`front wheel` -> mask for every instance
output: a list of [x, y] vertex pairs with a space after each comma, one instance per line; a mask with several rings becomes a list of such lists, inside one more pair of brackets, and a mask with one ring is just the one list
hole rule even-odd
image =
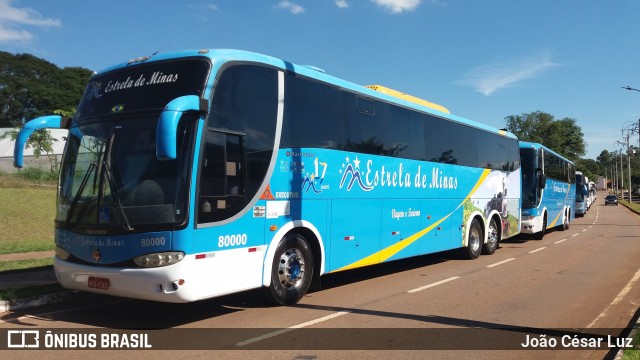
[[275, 253], [271, 269], [271, 283], [269, 287], [265, 289], [268, 300], [279, 305], [287, 305], [297, 303], [306, 293], [311, 283], [314, 266], [312, 252], [309, 244], [305, 238], [298, 234], [291, 234], [284, 237], [280, 242]]
[[480, 256], [482, 249], [482, 243], [483, 239], [481, 226], [478, 220], [474, 219], [471, 224], [469, 230], [467, 237], [467, 246], [460, 249], [462, 257], [470, 260], [478, 258]]
[[543, 222], [541, 231], [535, 234], [534, 235], [534, 239], [538, 240], [542, 240], [546, 232], [547, 228], [547, 218], [546, 213], [543, 218]]

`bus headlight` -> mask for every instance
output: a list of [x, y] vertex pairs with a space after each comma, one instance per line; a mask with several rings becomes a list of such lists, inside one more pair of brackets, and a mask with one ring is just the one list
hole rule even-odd
[[57, 246], [55, 250], [55, 256], [62, 260], [68, 260], [70, 256], [70, 253], [58, 246]]
[[141, 256], [134, 258], [134, 261], [137, 266], [145, 268], [159, 267], [171, 265], [176, 263], [184, 259], [185, 255], [183, 252], [166, 252], [162, 253], [157, 253], [149, 254]]

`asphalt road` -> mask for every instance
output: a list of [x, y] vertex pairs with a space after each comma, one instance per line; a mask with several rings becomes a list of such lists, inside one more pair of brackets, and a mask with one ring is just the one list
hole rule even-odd
[[[0, 317], [0, 330], [39, 330], [43, 341], [47, 330], [57, 333], [103, 332], [112, 333], [120, 329], [146, 334], [153, 349], [168, 349], [161, 351], [54, 350], [36, 352], [41, 359], [108, 358], [136, 359], [141, 357], [202, 359], [219, 358], [336, 359], [402, 358], [501, 359], [599, 359], [611, 357], [617, 352], [616, 346], [625, 343], [623, 330], [635, 321], [640, 302], [640, 218], [623, 206], [593, 206], [586, 216], [575, 220], [567, 231], [552, 231], [542, 240], [509, 240], [495, 254], [472, 261], [459, 260], [454, 253], [443, 253], [326, 276], [323, 280], [323, 289], [309, 294], [295, 307], [272, 307], [265, 304], [255, 291], [189, 304], [165, 304], [100, 296], [89, 296], [78, 301], [7, 314]], [[34, 351], [3, 351], [2, 359], [33, 358]], [[556, 340], [555, 347], [524, 350], [522, 343], [549, 344]]]

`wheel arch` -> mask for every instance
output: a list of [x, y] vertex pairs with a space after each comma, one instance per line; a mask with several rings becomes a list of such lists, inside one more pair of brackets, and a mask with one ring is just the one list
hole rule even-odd
[[316, 227], [310, 222], [303, 220], [295, 220], [287, 223], [281, 227], [274, 235], [268, 245], [263, 262], [263, 273], [262, 286], [271, 286], [271, 268], [277, 247], [281, 240], [290, 234], [298, 234], [302, 236], [308, 241], [311, 248], [314, 261], [314, 269], [312, 282], [318, 280], [319, 276], [325, 273], [325, 251], [323, 239]]
[[498, 240], [502, 240], [503, 230], [502, 218], [501, 214], [497, 210], [493, 210], [489, 215], [489, 216], [484, 223], [484, 243], [486, 244], [488, 240], [489, 228], [490, 223], [492, 219], [495, 219], [496, 223], [498, 226]]
[[462, 246], [464, 247], [468, 246], [468, 236], [470, 229], [472, 223], [474, 219], [478, 220], [483, 233], [482, 234], [482, 240], [483, 238], [482, 244], [485, 244], [487, 240], [487, 236], [488, 230], [487, 232], [488, 223], [483, 216], [482, 212], [478, 211], [473, 211], [469, 216], [466, 222], [465, 227], [465, 231], [463, 237]]

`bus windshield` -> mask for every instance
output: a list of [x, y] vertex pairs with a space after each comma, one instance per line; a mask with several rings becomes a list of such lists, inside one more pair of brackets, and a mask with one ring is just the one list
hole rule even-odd
[[537, 201], [537, 188], [536, 159], [536, 151], [533, 149], [521, 149], [520, 151], [522, 172], [522, 208], [524, 209], [536, 207]]
[[158, 115], [154, 113], [148, 116], [140, 116], [134, 119], [127, 117], [96, 122], [74, 128], [70, 131], [61, 171], [56, 220], [59, 227], [88, 226], [97, 225], [101, 227], [131, 231], [140, 225], [160, 224], [175, 225], [184, 221], [187, 210], [187, 184], [193, 134], [193, 121], [184, 121], [178, 139], [179, 158], [171, 161], [158, 161], [155, 155], [155, 131]]
[[177, 129], [177, 159], [160, 161], [156, 157], [156, 130], [161, 111], [173, 99], [188, 95], [203, 96], [210, 68], [210, 62], [202, 59], [186, 58], [143, 63], [133, 62], [125, 67], [96, 75], [91, 79], [80, 103], [68, 137], [62, 163], [56, 218], [56, 227], [64, 229], [80, 227], [88, 234], [111, 234], [136, 230], [143, 231], [145, 225], [170, 229], [186, 222], [189, 172], [193, 151], [195, 114], [183, 114]]

